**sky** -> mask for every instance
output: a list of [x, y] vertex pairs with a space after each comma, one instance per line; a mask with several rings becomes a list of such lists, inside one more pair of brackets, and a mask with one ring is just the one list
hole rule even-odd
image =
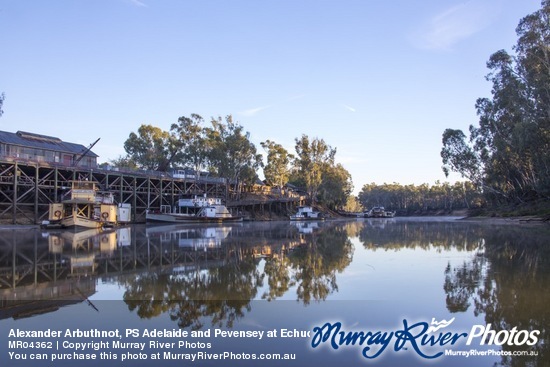
[[462, 179], [455, 174], [446, 179], [441, 168], [441, 136], [446, 128], [467, 130], [470, 124], [477, 125], [475, 99], [491, 96], [491, 85], [484, 77], [489, 73], [486, 64], [491, 54], [503, 48], [512, 54], [517, 38], [515, 30], [521, 18], [541, 8], [539, 0], [202, 0], [188, 1], [178, 0], [0, 0], [0, 92], [5, 94], [0, 130], [15, 132], [19, 130], [52, 136], [87, 146], [101, 138], [93, 148], [100, 163], [125, 155], [123, 142], [144, 123], [167, 130], [181, 116], [199, 114], [208, 122], [213, 117], [230, 115], [248, 131], [259, 152], [265, 153], [259, 143], [268, 139], [277, 142], [293, 153], [295, 140], [303, 135], [321, 139], [337, 150], [336, 158], [351, 174], [356, 194], [367, 183], [431, 184]]

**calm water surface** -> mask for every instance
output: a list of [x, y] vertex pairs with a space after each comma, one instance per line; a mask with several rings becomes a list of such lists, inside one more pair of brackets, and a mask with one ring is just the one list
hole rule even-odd
[[[30, 353], [7, 346], [9, 330], [91, 330], [161, 329], [212, 332], [186, 341], [211, 343], [208, 349], [188, 345], [174, 352], [293, 353], [297, 359], [288, 361], [202, 360], [193, 365], [356, 366], [438, 365], [445, 366], [550, 366], [550, 229], [546, 226], [499, 226], [448, 219], [397, 219], [361, 220], [293, 223], [283, 222], [251, 223], [217, 227], [169, 226], [135, 226], [109, 231], [84, 231], [0, 230], [0, 360], [14, 366], [46, 366], [52, 363], [11, 359], [9, 352]], [[281, 338], [281, 329], [311, 331], [328, 323], [334, 325], [339, 322], [342, 326], [341, 331], [370, 332], [373, 337], [361, 344], [330, 347], [330, 338], [316, 348], [311, 347], [314, 336]], [[436, 335], [470, 333], [475, 327], [488, 329], [498, 335], [493, 345], [480, 345], [481, 336], [466, 346], [466, 335], [453, 342], [437, 340]], [[432, 343], [421, 343], [421, 337], [398, 344], [398, 332], [420, 322], [408, 335], [420, 335], [423, 326], [442, 321], [453, 321], [449, 326], [433, 331]], [[212, 335], [216, 331], [264, 331], [263, 339], [253, 337], [235, 338]], [[151, 354], [160, 351], [147, 345], [148, 359], [124, 362], [129, 366], [154, 366], [160, 363], [151, 360]], [[449, 350], [466, 352], [473, 349], [479, 355], [467, 357], [437, 354]], [[533, 345], [513, 345], [527, 340], [529, 335], [536, 335]], [[142, 337], [131, 340], [123, 336], [122, 341], [151, 341], [159, 338]], [[182, 365], [182, 361], [164, 359], [163, 365]], [[84, 360], [77, 365], [98, 365], [97, 361]], [[393, 337], [383, 349], [383, 334]], [[269, 330], [277, 330], [279, 335], [266, 338]], [[119, 365], [118, 361], [104, 360], [103, 365]], [[53, 364], [75, 366], [73, 360]], [[125, 349], [107, 350], [122, 355]]]

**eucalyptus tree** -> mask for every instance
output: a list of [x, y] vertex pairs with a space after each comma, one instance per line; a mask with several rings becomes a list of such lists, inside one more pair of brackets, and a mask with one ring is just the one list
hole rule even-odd
[[301, 138], [295, 138], [295, 149], [297, 154], [294, 161], [294, 165], [295, 181], [303, 183], [311, 200], [315, 203], [318, 192], [323, 180], [323, 170], [326, 164], [333, 167], [336, 150], [327, 144], [323, 139], [315, 138], [311, 141], [307, 135], [303, 134]]
[[115, 167], [131, 169], [132, 170], [138, 169], [139, 167], [134, 160], [127, 155], [125, 156], [120, 156], [117, 158], [109, 160], [108, 164], [109, 164]]
[[[483, 185], [483, 170], [482, 159], [480, 155], [466, 139], [467, 138], [463, 131], [456, 129], [446, 129], [443, 134], [441, 156], [444, 164], [443, 171], [447, 177], [451, 171], [459, 173], [463, 177], [478, 185]], [[487, 151], [482, 151], [481, 154], [486, 155]]]
[[270, 140], [260, 143], [263, 148], [267, 151], [267, 163], [263, 170], [265, 178], [269, 183], [275, 186], [282, 187], [288, 182], [290, 175], [290, 163], [295, 157], [287, 151], [283, 146]]
[[181, 148], [181, 143], [176, 136], [155, 126], [142, 124], [138, 129], [137, 134], [132, 132], [124, 144], [124, 148], [130, 159], [137, 164], [139, 168], [164, 172], [170, 168], [172, 162], [176, 160]]
[[212, 127], [206, 129], [206, 136], [209, 146], [208, 158], [210, 166], [219, 176], [228, 178], [239, 184], [243, 181], [251, 183], [256, 179], [256, 170], [262, 166], [262, 156], [258, 154], [255, 146], [250, 140], [250, 136], [249, 132], [245, 132], [243, 127], [234, 121], [231, 115], [227, 115], [224, 120], [220, 117], [211, 119]]
[[496, 51], [486, 64], [490, 71], [487, 78], [492, 84], [492, 98], [481, 98], [477, 100], [476, 107], [479, 118], [479, 126], [469, 126], [470, 136], [468, 140], [462, 131], [447, 129], [443, 135], [443, 148], [441, 153], [446, 174], [449, 170], [458, 172], [495, 197], [507, 200], [522, 200], [540, 197], [548, 197], [550, 193], [550, 87], [550, 0], [543, 0], [541, 9], [521, 20], [516, 30], [518, 40], [514, 48], [515, 56], [504, 50]]
[[319, 188], [319, 192], [318, 197], [322, 202], [332, 209], [340, 209], [346, 206], [349, 197], [353, 189], [353, 186], [350, 173], [340, 164], [332, 165], [327, 164], [323, 166], [322, 178], [322, 182]]
[[365, 210], [358, 199], [358, 197], [350, 195], [346, 200], [346, 204], [343, 209], [348, 212], [361, 212]]
[[191, 114], [190, 117], [183, 116], [179, 118], [177, 123], [172, 124], [171, 131], [179, 141], [181, 145], [181, 150], [180, 159], [177, 163], [187, 166], [193, 167], [198, 177], [201, 171], [205, 168], [207, 164], [209, 148], [208, 141], [206, 138], [205, 128], [201, 126], [204, 122], [204, 120], [199, 114]]

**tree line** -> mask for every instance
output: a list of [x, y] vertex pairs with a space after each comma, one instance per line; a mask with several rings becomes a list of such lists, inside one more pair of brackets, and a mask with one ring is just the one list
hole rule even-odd
[[469, 125], [469, 137], [460, 129], [446, 129], [443, 134], [441, 156], [444, 164], [443, 169], [446, 174], [453, 170], [469, 180], [484, 193], [486, 199], [495, 204], [516, 203], [550, 198], [550, 0], [543, 0], [541, 9], [523, 18], [516, 29], [518, 39], [512, 54], [502, 49], [490, 56], [487, 66], [490, 71], [486, 79], [492, 83], [492, 98], [479, 98], [476, 103], [476, 108], [479, 119], [479, 126]]
[[203, 172], [228, 179], [238, 185], [254, 185], [258, 179], [258, 170], [262, 168], [266, 183], [271, 186], [282, 188], [289, 183], [304, 189], [313, 203], [321, 202], [331, 208], [337, 208], [344, 205], [353, 189], [351, 174], [342, 165], [335, 162], [336, 150], [320, 138], [312, 138], [304, 134], [295, 140], [295, 153], [291, 153], [279, 143], [269, 140], [260, 143], [266, 154], [266, 163], [250, 139], [250, 134], [231, 116], [211, 118], [208, 125], [199, 114], [192, 114], [188, 117], [183, 116], [172, 124], [169, 131], [147, 124], [142, 124], [136, 132], [132, 132], [124, 144], [126, 155], [110, 161], [113, 166], [166, 172], [171, 168], [187, 168], [193, 170], [194, 174], [199, 175]]
[[379, 185], [374, 183], [364, 185], [358, 196], [358, 199], [363, 208], [370, 208], [374, 206], [382, 206], [388, 210], [396, 211], [401, 215], [407, 215], [431, 213], [439, 212], [444, 213], [448, 213], [454, 210], [479, 208], [484, 205], [484, 199], [480, 193], [471, 182], [457, 182], [453, 184], [437, 182], [433, 185], [424, 184], [420, 185], [403, 185], [396, 183]]

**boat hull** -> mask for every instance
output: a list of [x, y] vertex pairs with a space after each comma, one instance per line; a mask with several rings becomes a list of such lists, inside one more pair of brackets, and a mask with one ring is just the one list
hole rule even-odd
[[325, 219], [324, 217], [300, 217], [290, 216], [290, 220], [293, 221], [321, 221]]
[[211, 217], [191, 216], [174, 214], [152, 213], [146, 213], [146, 222], [151, 223], [219, 223], [242, 222], [244, 218], [239, 216], [223, 217]]
[[103, 227], [106, 223], [101, 221], [83, 217], [74, 215], [63, 218], [60, 223], [63, 228], [88, 228], [95, 229]]

